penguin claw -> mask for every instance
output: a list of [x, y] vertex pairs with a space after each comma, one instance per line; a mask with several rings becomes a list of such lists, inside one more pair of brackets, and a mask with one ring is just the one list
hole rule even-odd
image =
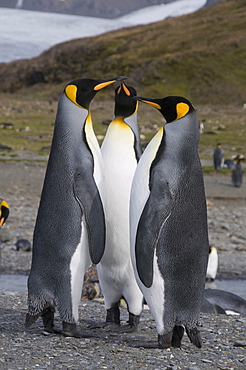
[[186, 332], [192, 344], [193, 343], [197, 348], [201, 348], [202, 346], [202, 341], [201, 337], [200, 332], [197, 328], [189, 329], [186, 328]]
[[64, 330], [61, 334], [65, 337], [82, 338], [93, 338], [97, 337], [96, 334], [87, 332], [80, 332], [76, 330], [77, 331], [70, 333], [72, 332], [64, 332]]
[[115, 328], [115, 331], [119, 333], [134, 333], [138, 331], [138, 326], [128, 325], [130, 324], [126, 325]]
[[26, 314], [25, 327], [27, 328], [31, 326], [41, 315], [41, 313], [34, 315], [32, 315], [28, 313]]
[[96, 337], [96, 334], [89, 332], [79, 332], [76, 327], [76, 324], [67, 323], [63, 321], [63, 326], [62, 335], [65, 337], [83, 338], [89, 338]]
[[140, 347], [150, 349], [156, 349], [160, 348], [159, 345], [160, 344], [156, 341], [135, 341], [137, 342], [133, 342], [132, 347], [138, 347], [138, 348]]
[[120, 325], [113, 322], [109, 322], [105, 321], [106, 322], [101, 322], [88, 326], [88, 329], [91, 330], [101, 328], [105, 329], [107, 331], [113, 331], [119, 329]]
[[48, 328], [43, 328], [45, 329], [41, 331], [41, 334], [45, 335], [43, 336], [48, 336], [53, 334], [57, 334], [61, 335], [62, 334], [62, 330], [58, 328], [53, 326], [52, 329]]

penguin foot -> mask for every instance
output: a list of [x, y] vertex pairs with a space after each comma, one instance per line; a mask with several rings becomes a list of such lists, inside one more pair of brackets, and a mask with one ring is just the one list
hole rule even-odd
[[30, 315], [32, 314], [28, 313], [27, 312], [25, 322], [25, 326], [26, 328], [31, 326], [40, 316], [41, 315], [40, 313], [35, 315]]
[[173, 330], [173, 332], [171, 344], [172, 347], [180, 348], [181, 346], [181, 341], [183, 337], [184, 331], [184, 327], [182, 326], [178, 326], [176, 325]]
[[120, 317], [119, 302], [117, 302], [112, 304], [111, 308], [107, 309], [106, 321], [89, 326], [89, 329], [103, 328], [107, 330], [108, 331], [113, 331], [119, 329], [120, 325]]
[[76, 325], [74, 322], [73, 324], [69, 323], [63, 321], [63, 326], [62, 335], [66, 337], [83, 338], [90, 338], [95, 337], [97, 336], [93, 333], [89, 332], [81, 332], [77, 331]]
[[117, 303], [112, 304], [111, 308], [107, 309], [107, 311], [106, 322], [113, 323], [120, 325], [120, 317], [119, 302], [115, 302]]
[[171, 347], [172, 343], [173, 334], [173, 330], [172, 330], [166, 334], [162, 335], [158, 334], [158, 344], [160, 349], [166, 349]]
[[140, 315], [138, 315], [138, 316], [131, 313], [129, 313], [129, 318], [128, 325], [123, 326], [119, 327], [116, 331], [120, 333], [133, 333], [137, 332], [138, 328], [138, 326], [140, 319]]
[[138, 342], [138, 347], [148, 348], [152, 348], [167, 349], [171, 347], [175, 347], [178, 348], [181, 346], [181, 342], [184, 332], [184, 328], [181, 326], [175, 326], [175, 328], [171, 331], [166, 334], [162, 335], [158, 335], [158, 341], [156, 342], [154, 341]]
[[158, 335], [158, 341], [134, 341], [132, 344], [133, 347], [141, 347], [149, 349], [166, 349], [171, 347], [171, 346], [173, 331], [170, 331], [170, 332], [164, 335]]
[[119, 324], [117, 324], [113, 322], [109, 322], [103, 321], [105, 322], [101, 322], [94, 324], [93, 324], [89, 326], [88, 327], [89, 330], [97, 329], [99, 328], [106, 329], [106, 331], [113, 331], [119, 329]]
[[133, 343], [133, 347], [138, 347], [138, 348], [140, 347], [148, 349], [156, 349], [160, 348], [158, 342], [156, 341], [138, 341]]
[[186, 328], [186, 332], [192, 344], [193, 343], [197, 348], [201, 348], [202, 346], [202, 342], [199, 330], [197, 328], [189, 329]]
[[118, 326], [115, 330], [116, 332], [121, 333], [133, 333], [137, 332], [138, 328], [137, 326], [133, 326], [129, 324], [126, 325], [118, 327], [120, 326]]
[[43, 328], [45, 329], [41, 331], [41, 334], [45, 335], [43, 336], [48, 336], [52, 334], [62, 334], [62, 330], [54, 326], [53, 325], [52, 329]]
[[42, 332], [43, 335], [56, 334], [61, 334], [62, 331], [54, 326], [54, 318], [55, 308], [51, 306], [51, 307], [44, 309], [41, 315], [43, 322], [44, 328]]
[[113, 331], [119, 328], [120, 324], [120, 317], [119, 302], [117, 302], [112, 304], [111, 308], [107, 309], [106, 322], [103, 323], [102, 322], [100, 327], [103, 328], [104, 328], [108, 331]]

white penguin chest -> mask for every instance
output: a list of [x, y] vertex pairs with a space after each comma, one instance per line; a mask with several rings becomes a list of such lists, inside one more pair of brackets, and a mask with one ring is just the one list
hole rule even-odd
[[119, 119], [115, 119], [110, 125], [109, 127], [101, 149], [104, 165], [104, 181], [107, 201], [111, 202], [112, 197], [118, 199], [117, 203], [122, 205], [124, 209], [129, 205], [130, 192], [132, 180], [136, 169], [137, 163], [134, 147], [134, 135], [129, 126]]
[[[145, 150], [140, 159], [135, 172], [132, 184], [131, 192], [130, 209], [131, 221], [132, 229], [131, 234], [136, 235], [137, 226], [142, 212], [150, 193], [149, 188], [150, 169], [152, 163], [155, 158], [160, 144], [163, 136], [164, 128], [162, 127], [153, 138]], [[135, 236], [133, 241], [131, 242], [135, 244]]]
[[134, 147], [134, 135], [129, 126], [119, 119], [115, 119], [109, 127], [101, 149], [104, 163], [104, 186], [105, 190], [104, 197], [104, 207], [106, 223], [106, 250], [104, 256], [107, 261], [118, 261], [126, 261], [123, 263], [127, 264], [130, 257], [129, 232], [129, 208], [131, 184], [137, 164]]
[[103, 162], [101, 153], [99, 145], [93, 129], [91, 120], [90, 115], [87, 118], [85, 126], [85, 130], [87, 142], [93, 156], [94, 166], [93, 172], [93, 176], [97, 185], [97, 186], [102, 199], [103, 197], [103, 191], [104, 193], [103, 184]]

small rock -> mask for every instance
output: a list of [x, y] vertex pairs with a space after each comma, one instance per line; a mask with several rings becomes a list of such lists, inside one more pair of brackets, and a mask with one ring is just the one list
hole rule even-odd
[[3, 129], [13, 129], [14, 128], [14, 124], [13, 123], [3, 122], [0, 124], [0, 127]]
[[104, 139], [104, 135], [98, 135], [96, 136], [99, 141], [103, 140]]
[[8, 146], [1, 144], [0, 145], [0, 150], [12, 150], [12, 148]]
[[11, 236], [9, 232], [5, 230], [2, 230], [1, 228], [0, 238], [0, 242], [4, 242], [3, 243], [7, 242], [11, 240]]
[[51, 147], [50, 145], [46, 146], [41, 147], [41, 149], [39, 150], [44, 151], [48, 151], [52, 148]]
[[246, 347], [246, 341], [236, 341], [236, 343], [235, 341], [233, 345], [236, 347]]
[[230, 228], [230, 226], [229, 225], [224, 223], [225, 224], [221, 224], [221, 228], [225, 230], [229, 230]]
[[111, 120], [110, 119], [106, 119], [102, 121], [103, 126], [104, 125], [108, 125], [107, 126], [111, 123]]
[[220, 123], [217, 127], [217, 130], [226, 130], [226, 126], [225, 126], [221, 124]]

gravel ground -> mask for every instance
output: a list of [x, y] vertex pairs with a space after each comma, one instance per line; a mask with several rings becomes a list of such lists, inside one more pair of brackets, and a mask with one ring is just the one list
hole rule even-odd
[[[40, 318], [30, 330], [25, 330], [23, 325], [26, 309], [26, 293], [3, 292], [0, 295], [1, 306], [0, 311], [0, 335], [1, 341], [0, 368], [4, 370], [19, 369], [126, 369], [185, 369], [189, 370], [208, 369], [246, 369], [246, 345], [245, 330], [246, 318], [239, 316], [217, 315], [201, 315], [201, 333], [203, 340], [203, 347], [199, 350], [190, 343], [186, 335], [184, 336], [182, 348], [166, 350], [154, 349], [146, 349], [135, 347], [137, 340], [156, 340], [157, 336], [154, 322], [148, 310], [144, 310], [140, 324], [138, 334], [109, 334], [103, 329], [94, 330], [96, 337], [88, 339], [65, 338], [58, 335], [42, 336], [41, 331], [41, 323]], [[84, 330], [92, 323], [102, 320], [105, 316], [103, 304], [95, 301], [81, 301], [79, 329]], [[121, 308], [123, 324], [127, 319], [127, 312], [125, 308]]]
[[[205, 369], [246, 369], [246, 338], [245, 334], [246, 318], [241, 316], [221, 315], [201, 315], [201, 332], [203, 340], [203, 347], [200, 351], [190, 343], [185, 334], [182, 349], [173, 349], [167, 350], [138, 348], [133, 346], [137, 340], [156, 340], [157, 336], [155, 325], [149, 310], [144, 310], [141, 320], [138, 334], [111, 334], [102, 329], [94, 331], [96, 337], [92, 339], [76, 339], [53, 335], [46, 337], [41, 334], [41, 321], [39, 320], [28, 330], [24, 328], [27, 293], [1, 290], [0, 298], [0, 369], [89, 369], [125, 369], [129, 368], [138, 369], [187, 369], [192, 370]], [[1, 268], [1, 274], [28, 274], [31, 261], [31, 252], [17, 251], [13, 248], [18, 238], [25, 238], [31, 241], [45, 171], [46, 163], [38, 162], [0, 162], [1, 175], [1, 196], [7, 200], [10, 206], [10, 217], [2, 229], [0, 237], [3, 242]], [[246, 203], [246, 187], [245, 182], [240, 189], [232, 188], [229, 176], [214, 175], [216, 176], [205, 176], [205, 184], [208, 207], [209, 241], [217, 246], [219, 253], [219, 277], [228, 277], [241, 278], [246, 277], [246, 232], [245, 225]], [[105, 320], [104, 304], [100, 301], [81, 300], [79, 329], [83, 330], [92, 322]], [[128, 318], [126, 308], [121, 308], [123, 324]], [[57, 315], [57, 326], [61, 325]]]

